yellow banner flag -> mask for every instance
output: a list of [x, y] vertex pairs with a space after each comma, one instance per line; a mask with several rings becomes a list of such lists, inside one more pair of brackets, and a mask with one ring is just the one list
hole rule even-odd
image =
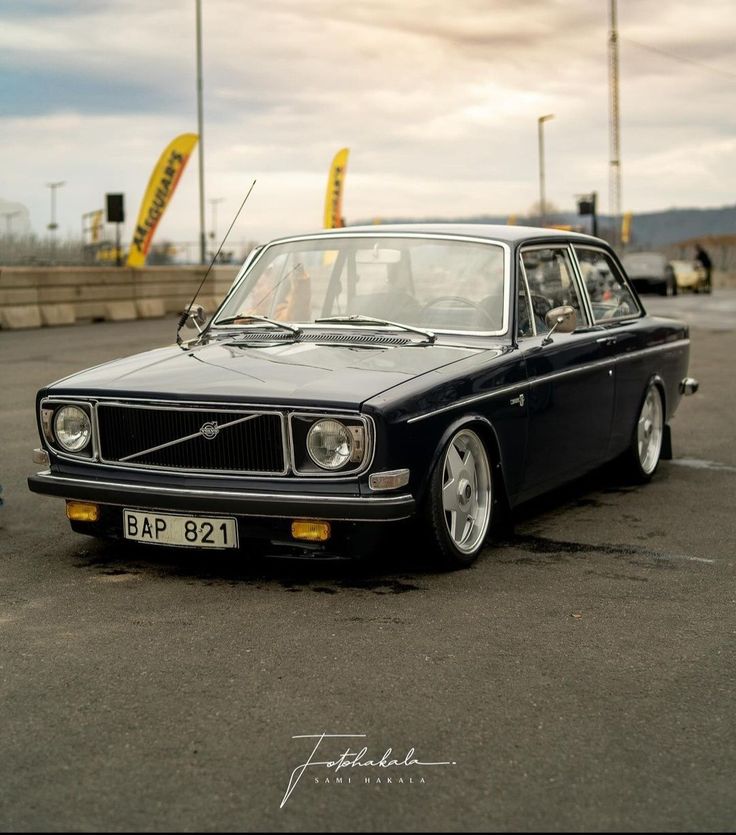
[[104, 219], [104, 211], [100, 209], [90, 213], [90, 239], [91, 243], [96, 243], [100, 242], [101, 238]]
[[349, 152], [349, 148], [342, 148], [335, 156], [332, 162], [328, 180], [325, 204], [324, 223], [324, 228], [340, 228], [344, 226], [344, 219], [342, 215], [342, 193]]
[[621, 243], [627, 245], [630, 241], [632, 220], [633, 212], [628, 212], [623, 215], [621, 230]]
[[182, 134], [174, 139], [162, 153], [152, 173], [142, 201], [127, 261], [127, 267], [143, 267], [157, 226], [171, 198], [191, 154], [198, 140], [198, 134]]

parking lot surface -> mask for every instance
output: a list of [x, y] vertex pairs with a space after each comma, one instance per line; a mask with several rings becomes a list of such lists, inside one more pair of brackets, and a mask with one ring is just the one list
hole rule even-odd
[[[430, 572], [411, 543], [399, 543], [369, 563], [307, 564], [201, 553], [99, 543], [69, 531], [62, 501], [33, 495], [25, 487], [36, 435], [33, 398], [40, 385], [92, 364], [173, 341], [174, 319], [0, 333], [3, 506], [0, 510], [0, 689], [3, 755], [0, 759], [0, 829], [289, 830], [721, 830], [736, 826], [736, 724], [734, 720], [734, 566], [736, 474], [735, 291], [720, 290], [710, 298], [644, 299], [650, 310], [692, 321], [691, 372], [702, 383], [698, 395], [684, 400], [672, 424], [675, 460], [662, 463], [651, 485], [632, 488], [609, 467], [519, 510], [508, 537], [489, 546], [473, 568], [448, 575]], [[305, 736], [326, 733], [353, 737], [322, 740], [316, 759], [336, 761], [345, 750], [368, 749], [359, 761], [414, 759], [446, 765], [307, 767], [284, 803], [290, 777], [317, 744]]]

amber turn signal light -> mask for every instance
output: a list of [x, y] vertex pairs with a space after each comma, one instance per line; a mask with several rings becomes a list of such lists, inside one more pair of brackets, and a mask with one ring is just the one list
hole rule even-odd
[[73, 521], [92, 522], [99, 521], [100, 511], [98, 504], [74, 501], [66, 501], [66, 514], [68, 518]]
[[329, 522], [312, 520], [293, 520], [291, 526], [291, 532], [294, 539], [316, 542], [323, 542], [328, 540], [331, 535], [331, 526]]

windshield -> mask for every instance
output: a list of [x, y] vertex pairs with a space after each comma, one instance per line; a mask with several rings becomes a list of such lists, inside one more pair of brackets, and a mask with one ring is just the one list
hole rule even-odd
[[308, 324], [330, 317], [364, 316], [433, 330], [501, 332], [506, 330], [504, 248], [497, 244], [435, 238], [374, 236], [341, 236], [279, 243], [267, 247], [218, 313], [214, 324], [256, 325], [255, 315], [281, 322]]

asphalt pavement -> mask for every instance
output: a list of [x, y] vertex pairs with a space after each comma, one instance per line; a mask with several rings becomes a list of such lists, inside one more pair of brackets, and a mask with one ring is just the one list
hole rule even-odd
[[[428, 571], [410, 543], [390, 549], [368, 564], [308, 564], [99, 544], [69, 531], [62, 501], [33, 495], [25, 488], [36, 438], [34, 395], [40, 385], [92, 364], [173, 341], [175, 320], [101, 324], [0, 334], [2, 466], [5, 505], [0, 510], [0, 830], [297, 830], [301, 831], [636, 830], [734, 830], [736, 823], [734, 512], [736, 477], [735, 290], [718, 290], [710, 297], [645, 298], [651, 310], [692, 321], [691, 374], [701, 381], [700, 393], [684, 400], [672, 425], [675, 459], [661, 464], [652, 484], [633, 488], [608, 468], [519, 510], [508, 538], [489, 547], [472, 569], [447, 575]], [[284, 803], [291, 775], [318, 745], [314, 760], [334, 763], [307, 766]], [[324, 733], [351, 737], [309, 738]]]

